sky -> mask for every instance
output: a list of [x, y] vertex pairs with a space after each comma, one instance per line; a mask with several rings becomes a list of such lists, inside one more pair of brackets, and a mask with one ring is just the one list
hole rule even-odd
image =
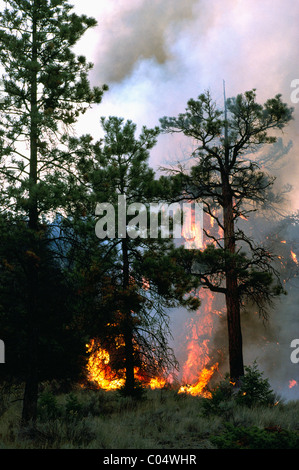
[[[174, 116], [184, 111], [189, 98], [195, 98], [208, 89], [219, 107], [223, 107], [223, 81], [225, 81], [226, 95], [230, 97], [254, 88], [257, 90], [257, 99], [261, 103], [279, 93], [288, 104], [294, 107], [294, 120], [284, 131], [282, 137], [285, 145], [292, 141], [293, 145], [286, 157], [284, 166], [276, 174], [278, 185], [290, 184], [294, 187], [290, 195], [290, 209], [299, 210], [299, 192], [297, 185], [299, 170], [297, 151], [299, 147], [298, 124], [299, 104], [292, 102], [292, 95], [297, 90], [291, 87], [293, 81], [299, 78], [299, 3], [292, 0], [132, 0], [104, 0], [97, 2], [93, 0], [72, 0], [75, 11], [93, 16], [98, 22], [97, 27], [87, 32], [75, 49], [95, 64], [90, 76], [92, 85], [108, 84], [110, 90], [105, 95], [102, 103], [88, 112], [80, 122], [78, 128], [81, 133], [92, 133], [96, 138], [101, 135], [100, 117], [114, 115], [129, 119], [136, 123], [139, 129], [144, 125], [151, 127], [159, 125], [159, 117]], [[150, 165], [155, 169], [167, 162], [182, 159], [188, 150], [188, 143], [181, 138], [162, 135], [151, 154]]]

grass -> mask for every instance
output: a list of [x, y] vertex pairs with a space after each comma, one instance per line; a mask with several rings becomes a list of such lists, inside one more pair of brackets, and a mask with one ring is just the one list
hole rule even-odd
[[206, 399], [178, 393], [174, 390], [147, 390], [143, 399], [138, 401], [122, 396], [116, 391], [112, 392], [82, 389], [78, 387], [67, 393], [59, 393], [48, 385], [41, 393], [39, 403], [39, 416], [35, 426], [20, 429], [20, 421], [22, 402], [17, 399], [21, 396], [22, 390], [1, 390], [0, 449], [201, 449], [240, 448], [299, 448], [299, 401], [279, 403], [274, 406], [261, 405], [245, 406], [233, 399], [218, 400], [216, 409], [210, 406]]

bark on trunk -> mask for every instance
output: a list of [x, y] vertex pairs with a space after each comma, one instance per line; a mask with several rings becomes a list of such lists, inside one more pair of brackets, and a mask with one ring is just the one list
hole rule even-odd
[[[244, 375], [242, 339], [240, 311], [240, 303], [238, 289], [238, 282], [235, 267], [235, 263], [233, 256], [227, 261], [226, 272], [226, 296], [227, 318], [228, 331], [229, 353], [230, 378], [232, 382], [238, 384], [240, 377]], [[233, 202], [227, 175], [223, 176], [223, 202], [224, 200], [223, 211], [224, 239], [224, 246], [229, 254], [234, 255], [236, 251], [234, 222], [233, 213]]]
[[[31, 421], [35, 422], [37, 415], [38, 385], [38, 310], [37, 304], [38, 276], [37, 267], [34, 262], [30, 260], [30, 265], [28, 271], [28, 330], [27, 334], [28, 338], [28, 354], [27, 375], [25, 379], [25, 389], [23, 402], [22, 421], [24, 425]], [[32, 26], [32, 66], [30, 108], [30, 163], [29, 186], [29, 228], [32, 232], [31, 237], [32, 243], [31, 250], [35, 253], [35, 234], [38, 229], [38, 207], [36, 191], [37, 181], [37, 170], [38, 150], [37, 146], [38, 138], [38, 119], [37, 96], [37, 71], [35, 67], [38, 59], [37, 30], [37, 15], [38, 1], [36, 0], [33, 5]]]
[[[134, 363], [133, 331], [131, 311], [129, 306], [125, 304], [124, 319], [124, 331], [125, 353], [125, 369], [126, 373], [125, 382], [125, 390], [126, 394], [130, 395], [134, 395], [135, 386]], [[123, 267], [123, 288], [125, 292], [129, 287], [129, 263], [127, 241], [128, 240], [124, 239], [122, 241]]]

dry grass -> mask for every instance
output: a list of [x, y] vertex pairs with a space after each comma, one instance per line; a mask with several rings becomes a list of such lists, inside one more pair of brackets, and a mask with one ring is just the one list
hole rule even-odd
[[2, 392], [2, 403], [7, 402], [0, 417], [0, 449], [20, 449], [24, 448], [61, 449], [188, 449], [216, 448], [212, 437], [221, 435], [227, 422], [237, 427], [250, 427], [282, 429], [292, 431], [299, 431], [299, 402], [292, 402], [271, 407], [247, 408], [228, 402], [220, 413], [207, 415], [203, 413], [203, 399], [184, 395], [178, 395], [174, 390], [147, 391], [144, 400], [138, 401], [122, 397], [116, 392], [108, 392], [78, 389], [69, 394], [56, 395], [48, 391], [44, 392], [40, 404], [40, 415], [36, 425], [20, 430], [21, 402], [13, 400], [9, 401], [9, 397]]

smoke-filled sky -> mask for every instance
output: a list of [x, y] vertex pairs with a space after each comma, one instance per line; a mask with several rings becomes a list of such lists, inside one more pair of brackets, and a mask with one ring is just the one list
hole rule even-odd
[[[291, 139], [294, 145], [286, 158], [287, 164], [278, 176], [279, 184], [291, 183], [294, 188], [290, 196], [293, 209], [299, 209], [299, 193], [296, 189], [299, 172], [299, 161], [297, 157], [299, 146], [298, 127], [299, 104], [291, 103], [291, 82], [299, 76], [299, 3], [291, 0], [103, 0], [99, 2], [72, 0], [76, 11], [95, 17], [98, 21], [98, 26], [86, 34], [76, 50], [85, 54], [95, 65], [90, 77], [93, 85], [107, 83], [110, 87], [101, 104], [88, 113], [80, 125], [80, 132], [90, 132], [96, 137], [100, 135], [99, 116], [117, 115], [134, 121], [139, 126], [146, 125], [150, 127], [159, 124], [159, 117], [174, 116], [184, 111], [188, 98], [195, 98], [201, 93], [208, 89], [219, 106], [223, 106], [223, 80], [225, 80], [227, 97], [255, 88], [260, 103], [280, 92], [284, 100], [295, 108], [295, 119], [284, 132], [283, 138], [286, 145]], [[155, 169], [161, 164], [181, 158], [186, 150], [185, 143], [170, 136], [161, 136], [149, 162]]]

